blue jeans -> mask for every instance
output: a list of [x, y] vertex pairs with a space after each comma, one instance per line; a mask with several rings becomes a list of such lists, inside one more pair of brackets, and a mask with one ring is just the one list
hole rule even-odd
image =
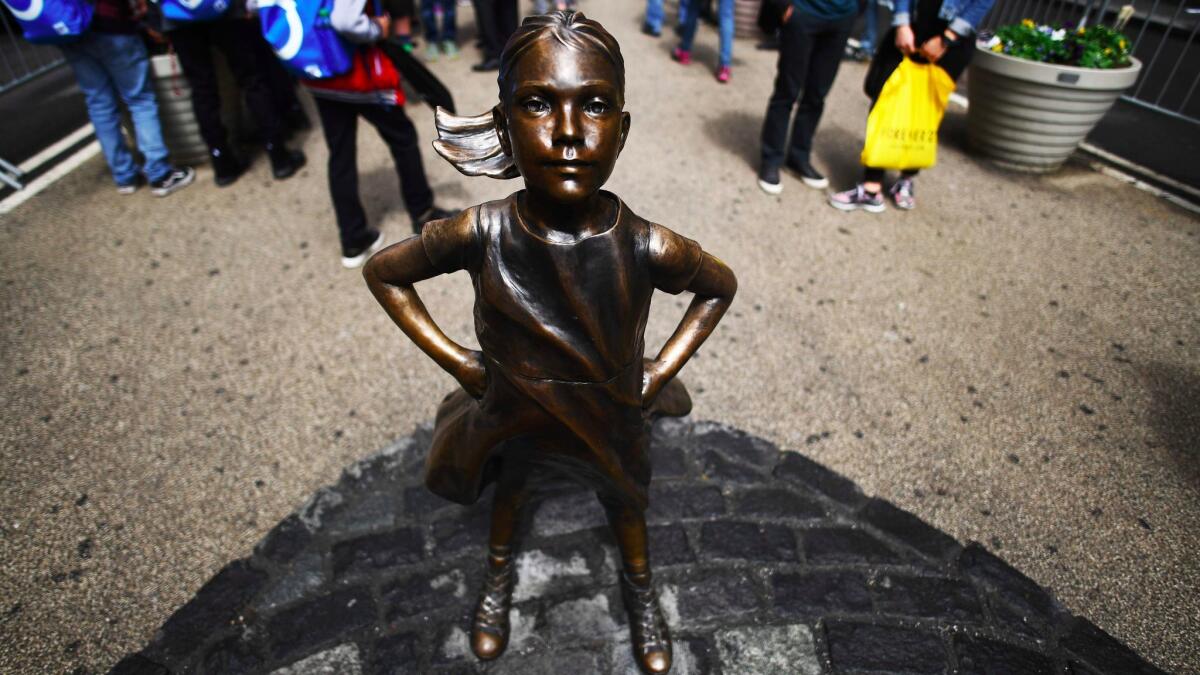
[[[140, 172], [151, 182], [164, 178], [172, 169], [167, 161], [168, 152], [162, 137], [156, 98], [151, 80], [149, 58], [141, 38], [135, 35], [88, 32], [78, 41], [60, 46], [76, 75], [79, 86], [84, 94], [89, 116], [116, 183], [120, 185], [134, 184]], [[139, 168], [121, 133], [119, 100], [125, 103], [133, 122], [138, 149], [144, 157], [144, 165]]]
[[[456, 0], [421, 0], [421, 22], [424, 27], [427, 41], [431, 43], [438, 42], [456, 42]], [[442, 20], [440, 30], [437, 23], [435, 11], [437, 7], [441, 7]]]
[[[662, 31], [665, 16], [663, 6], [663, 0], [647, 0], [644, 23], [658, 33]], [[678, 24], [681, 28], [686, 21], [688, 0], [680, 0], [680, 4], [678, 8]]]
[[874, 0], [867, 0], [866, 6], [864, 10], [864, 18], [865, 24], [860, 43], [860, 49], [869, 54], [873, 54], [878, 34], [878, 3]]
[[[718, 0], [718, 7], [719, 39], [720, 45], [719, 66], [730, 66], [732, 58], [732, 47], [735, 27], [734, 22], [734, 0]], [[681, 0], [681, 13], [687, 12], [681, 20], [682, 27], [680, 48], [686, 51], [690, 51], [694, 40], [699, 18], [699, 0]]]

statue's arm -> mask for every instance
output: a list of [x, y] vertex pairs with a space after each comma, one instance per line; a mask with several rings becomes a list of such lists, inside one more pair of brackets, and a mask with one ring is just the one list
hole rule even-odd
[[719, 259], [707, 253], [701, 252], [702, 257], [697, 271], [684, 289], [694, 294], [692, 301], [674, 332], [661, 349], [656, 359], [647, 365], [643, 381], [643, 405], [647, 405], [655, 399], [662, 388], [677, 374], [715, 329], [732, 302], [737, 290], [737, 279], [731, 269]]
[[364, 267], [363, 275], [370, 290], [394, 322], [421, 350], [458, 381], [468, 393], [478, 398], [484, 393], [487, 377], [480, 353], [463, 347], [449, 338], [434, 321], [414, 289], [414, 284], [442, 273], [430, 260], [420, 237], [412, 237], [382, 250], [371, 258]]

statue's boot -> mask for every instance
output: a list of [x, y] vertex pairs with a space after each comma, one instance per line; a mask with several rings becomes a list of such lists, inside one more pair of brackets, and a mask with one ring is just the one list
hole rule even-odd
[[633, 577], [623, 572], [621, 578], [622, 595], [630, 626], [632, 648], [635, 662], [644, 674], [655, 675], [666, 673], [670, 670], [672, 662], [672, 646], [668, 628], [660, 608], [657, 593], [652, 584], [649, 573]]
[[515, 580], [515, 571], [512, 556], [500, 556], [489, 554], [486, 567], [484, 584], [476, 607], [471, 630], [471, 647], [476, 656], [481, 660], [488, 661], [499, 657], [507, 647], [510, 631], [509, 617]]

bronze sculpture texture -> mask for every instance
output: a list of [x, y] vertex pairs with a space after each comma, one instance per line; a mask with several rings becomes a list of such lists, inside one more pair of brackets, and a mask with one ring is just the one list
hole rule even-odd
[[[437, 151], [464, 174], [524, 179], [524, 189], [504, 199], [468, 208], [454, 217], [428, 223], [420, 234], [377, 253], [363, 271], [372, 293], [403, 332], [462, 386], [440, 403], [424, 481], [432, 492], [462, 504], [474, 503], [488, 484], [495, 484], [485, 579], [471, 626], [471, 648], [481, 660], [497, 659], [507, 646], [514, 583], [514, 534], [521, 511], [539, 485], [563, 476], [593, 489], [605, 510], [622, 558], [621, 593], [629, 619], [635, 661], [645, 673], [665, 673], [671, 668], [672, 644], [651, 578], [645, 519], [651, 473], [646, 422], [652, 415], [686, 415], [691, 399], [675, 376], [715, 328], [733, 300], [738, 282], [730, 269], [692, 240], [638, 217], [615, 194], [602, 190], [628, 137], [632, 117], [624, 109], [624, 64], [617, 41], [598, 23], [570, 10], [528, 17], [503, 49], [499, 79], [499, 103], [486, 115], [459, 118], [439, 110]], [[462, 270], [469, 272], [475, 291], [474, 317], [480, 350], [470, 350], [450, 340], [431, 318], [413, 287], [421, 280]], [[678, 326], [654, 359], [645, 359], [644, 332], [654, 290], [695, 295]]]

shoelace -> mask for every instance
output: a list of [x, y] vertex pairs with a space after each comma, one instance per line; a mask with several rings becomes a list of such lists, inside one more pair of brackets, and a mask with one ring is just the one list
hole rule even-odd
[[501, 625], [507, 618], [506, 614], [511, 604], [512, 572], [512, 566], [511, 562], [497, 572], [489, 566], [485, 578], [484, 589], [477, 614], [477, 620], [484, 625], [495, 627]]
[[630, 605], [630, 612], [635, 620], [633, 626], [635, 634], [643, 644], [643, 652], [650, 652], [665, 649], [665, 641], [663, 633], [663, 625], [658, 606], [656, 590], [651, 586], [642, 588], [626, 581], [625, 586], [627, 594], [627, 601]]

